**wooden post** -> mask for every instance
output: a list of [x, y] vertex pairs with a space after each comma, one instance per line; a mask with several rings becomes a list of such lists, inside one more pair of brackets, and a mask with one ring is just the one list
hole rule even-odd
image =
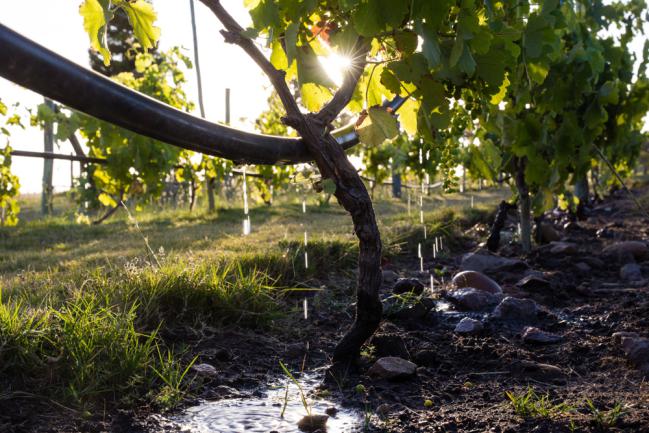
[[[41, 210], [43, 215], [47, 215], [51, 214], [53, 209], [52, 203], [53, 185], [52, 187], [53, 169], [53, 158], [45, 158], [44, 163], [42, 183]], [[54, 139], [53, 126], [52, 122], [46, 122], [44, 129], [44, 152], [53, 152]], [[46, 106], [54, 112], [55, 106], [53, 102], [46, 98], [45, 101]]]

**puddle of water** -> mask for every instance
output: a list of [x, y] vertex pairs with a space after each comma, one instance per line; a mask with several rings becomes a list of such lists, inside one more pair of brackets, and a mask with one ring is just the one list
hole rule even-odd
[[[254, 396], [207, 402], [187, 409], [180, 415], [174, 417], [173, 421], [179, 425], [184, 432], [199, 433], [262, 433], [276, 432], [286, 433], [301, 432], [296, 425], [306, 414], [298, 389], [292, 382], [289, 386], [288, 402], [283, 418], [280, 416], [285, 399], [286, 385], [285, 381], [268, 388], [265, 394], [260, 397]], [[358, 412], [340, 408], [328, 400], [308, 398], [311, 414], [324, 414], [326, 409], [335, 406], [338, 410], [335, 416], [330, 416], [326, 424], [328, 433], [353, 433], [362, 431], [362, 415]], [[311, 376], [301, 381], [305, 393], [313, 389], [318, 382]]]

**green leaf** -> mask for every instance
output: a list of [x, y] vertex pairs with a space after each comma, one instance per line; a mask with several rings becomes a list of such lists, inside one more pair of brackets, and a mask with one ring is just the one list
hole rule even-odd
[[289, 66], [297, 56], [297, 36], [299, 27], [299, 23], [292, 23], [287, 26], [285, 34], [285, 43], [286, 55]]
[[422, 49], [422, 53], [427, 60], [430, 68], [435, 68], [441, 64], [441, 55], [442, 55], [437, 36], [433, 28], [427, 23], [422, 23], [420, 20], [416, 25], [417, 32], [423, 40]]
[[412, 31], [407, 30], [405, 31], [399, 32], [394, 35], [397, 50], [403, 53], [408, 54], [412, 54], [417, 47], [418, 43], [418, 38], [416, 33]]
[[150, 49], [154, 47], [159, 39], [160, 35], [160, 29], [153, 25], [157, 19], [157, 15], [151, 4], [144, 0], [128, 1], [122, 6], [128, 16], [136, 37], [144, 49]]
[[371, 146], [379, 146], [386, 140], [392, 139], [398, 135], [398, 126], [396, 118], [381, 107], [371, 107], [361, 125], [357, 127], [357, 132], [362, 143]]
[[402, 22], [409, 10], [409, 2], [398, 0], [372, 0], [360, 4], [353, 15], [353, 19], [355, 30], [361, 35], [371, 37], [376, 35], [382, 31], [393, 28], [397, 28]]
[[335, 182], [331, 179], [324, 179], [322, 182], [322, 188], [324, 193], [329, 194], [334, 194], [336, 190], [336, 186]]
[[335, 86], [331, 79], [324, 70], [313, 50], [309, 45], [297, 47], [297, 72], [300, 85], [307, 83], [313, 83], [330, 88]]
[[409, 97], [406, 101], [401, 107], [398, 111], [399, 121], [404, 130], [410, 135], [413, 136], [417, 134], [417, 130], [418, 126], [417, 121], [417, 114], [419, 110], [421, 103], [416, 99]]
[[98, 199], [100, 203], [107, 207], [115, 207], [117, 206], [117, 202], [111, 196], [103, 192], [99, 194]]
[[314, 83], [306, 83], [301, 86], [301, 100], [304, 107], [311, 112], [316, 112], [320, 110], [332, 96], [331, 91], [327, 88]]
[[507, 93], [507, 90], [510, 84], [510, 82], [508, 78], [508, 74], [506, 74], [504, 78], [503, 82], [499, 88], [499, 92], [491, 96], [490, 103], [493, 105], [497, 105], [501, 103], [504, 99]]
[[104, 63], [107, 67], [110, 63], [111, 56], [110, 52], [105, 45], [105, 40], [103, 34], [100, 41], [99, 33], [106, 27], [106, 17], [104, 9], [98, 0], [84, 0], [84, 2], [80, 5], [79, 12], [83, 19], [83, 25], [84, 29], [89, 36], [92, 48], [100, 52], [100, 53], [104, 59]]
[[449, 61], [449, 67], [453, 67], [457, 65], [460, 59], [463, 54], [464, 48], [464, 40], [459, 34], [455, 40], [450, 56]]

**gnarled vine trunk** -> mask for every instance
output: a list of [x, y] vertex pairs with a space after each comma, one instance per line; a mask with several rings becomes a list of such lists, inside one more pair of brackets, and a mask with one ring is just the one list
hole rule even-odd
[[382, 243], [370, 196], [361, 178], [341, 147], [330, 133], [323, 134], [324, 127], [311, 114], [297, 119], [293, 118], [286, 119], [288, 124], [296, 129], [313, 155], [323, 177], [332, 179], [336, 185], [335, 197], [352, 218], [355, 233], [359, 240], [359, 248], [356, 317], [352, 326], [335, 348], [333, 359], [334, 364], [349, 364], [359, 356], [361, 346], [378, 328], [382, 314], [382, 306], [378, 294], [382, 281], [381, 264]]

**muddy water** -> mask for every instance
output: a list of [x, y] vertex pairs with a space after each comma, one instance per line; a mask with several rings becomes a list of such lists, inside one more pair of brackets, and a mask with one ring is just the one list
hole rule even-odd
[[[281, 381], [267, 389], [260, 397], [254, 396], [207, 402], [187, 409], [173, 420], [186, 432], [197, 433], [264, 433], [274, 432], [283, 433], [301, 432], [296, 425], [306, 413], [297, 386], [291, 382], [289, 390], [284, 417], [279, 416], [285, 403], [286, 381]], [[324, 414], [327, 408], [336, 407], [338, 410], [335, 416], [330, 416], [327, 422], [327, 433], [352, 433], [362, 431], [362, 414], [358, 412], [340, 408], [330, 401], [307, 397], [310, 408], [311, 414]], [[302, 387], [307, 395], [314, 389], [318, 382], [314, 376], [301, 380]]]

